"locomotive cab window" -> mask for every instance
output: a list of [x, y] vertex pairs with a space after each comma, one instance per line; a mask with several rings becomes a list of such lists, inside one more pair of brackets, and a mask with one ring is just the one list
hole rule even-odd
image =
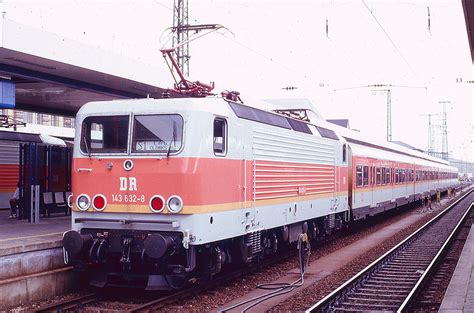
[[129, 116], [91, 116], [85, 118], [82, 124], [81, 138], [80, 143], [81, 151], [86, 154], [97, 153], [126, 153], [127, 151], [128, 136], [129, 120]]
[[213, 146], [214, 154], [218, 156], [224, 156], [226, 155], [227, 145], [227, 123], [225, 119], [219, 118], [215, 118], [214, 120], [213, 135]]
[[183, 119], [180, 115], [174, 114], [163, 114], [159, 115], [135, 115], [134, 120], [132, 142], [132, 152], [137, 153], [166, 153], [166, 154], [178, 152], [182, 148], [183, 132]]

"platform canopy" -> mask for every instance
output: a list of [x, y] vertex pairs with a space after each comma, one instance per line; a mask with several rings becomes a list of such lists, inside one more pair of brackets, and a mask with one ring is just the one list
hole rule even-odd
[[89, 101], [147, 97], [160, 98], [165, 90], [161, 86], [168, 86], [168, 72], [159, 73], [145, 64], [96, 47], [91, 47], [59, 35], [30, 27], [8, 19], [5, 13], [0, 19], [0, 79], [15, 83], [16, 108], [32, 111], [73, 116], [81, 106]]

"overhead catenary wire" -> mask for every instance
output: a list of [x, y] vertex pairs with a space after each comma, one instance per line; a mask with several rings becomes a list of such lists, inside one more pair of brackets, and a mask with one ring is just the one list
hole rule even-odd
[[402, 52], [386, 30], [378, 19], [370, 8], [365, 1], [366, 0], [361, 0], [363, 4], [369, 12], [379, 27], [383, 32], [386, 37], [392, 45], [401, 58], [413, 74], [417, 77], [419, 76], [405, 57]]

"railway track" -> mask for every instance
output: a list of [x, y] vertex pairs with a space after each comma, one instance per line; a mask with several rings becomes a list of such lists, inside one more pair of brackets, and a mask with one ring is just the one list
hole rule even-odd
[[[106, 301], [99, 294], [91, 293], [60, 301], [45, 305], [35, 310], [35, 312], [61, 312], [72, 311], [77, 312], [87, 308], [88, 311], [95, 311], [99, 312], [107, 308], [102, 308], [100, 304], [101, 302]], [[179, 297], [182, 296], [189, 295], [192, 290], [184, 290], [165, 296], [156, 298], [148, 302], [139, 304], [127, 309], [121, 309], [122, 312], [132, 313], [146, 311], [152, 308], [155, 310], [159, 309], [170, 303], [176, 302]]]
[[471, 190], [458, 200], [435, 217], [416, 232], [381, 257], [313, 306], [308, 310], [313, 312], [352, 311], [405, 311], [413, 305], [415, 297], [420, 289], [429, 278], [437, 262], [446, 252], [449, 243], [468, 215], [471, 210], [474, 199], [474, 192]]
[[[218, 276], [209, 281], [192, 285], [187, 288], [170, 293], [158, 294], [154, 297], [150, 295], [147, 297], [152, 299], [141, 303], [133, 305], [128, 304], [129, 308], [120, 310], [120, 311], [130, 313], [156, 311], [168, 305], [171, 305], [201, 292], [207, 290], [226, 284], [257, 269], [245, 268], [239, 268]], [[103, 305], [110, 296], [105, 296], [98, 293], [92, 293], [63, 300], [42, 306], [34, 310], [37, 312], [53, 312], [80, 311], [85, 308], [90, 312], [96, 311], [98, 312], [107, 309], [107, 305]], [[295, 254], [293, 251], [288, 251], [287, 253], [263, 263], [261, 266], [269, 266], [274, 263], [279, 262], [288, 258]]]
[[409, 305], [408, 310], [412, 312], [427, 312], [425, 311], [435, 312], [439, 310], [445, 293], [460, 257], [465, 243], [471, 229], [471, 225], [474, 224], [474, 209], [471, 209], [470, 214], [468, 215], [464, 224], [459, 230], [444, 254], [434, 268], [431, 275], [425, 280], [414, 299]]
[[35, 310], [37, 312], [61, 312], [69, 310], [77, 310], [82, 308], [86, 305], [95, 302], [99, 300], [99, 296], [94, 293], [78, 296], [71, 299], [64, 300], [45, 305]]

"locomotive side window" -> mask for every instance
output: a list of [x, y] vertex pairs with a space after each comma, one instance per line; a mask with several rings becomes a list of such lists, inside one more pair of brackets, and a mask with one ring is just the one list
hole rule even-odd
[[176, 152], [180, 150], [182, 146], [183, 132], [183, 119], [180, 115], [174, 114], [168, 114], [166, 115], [135, 115], [134, 120], [132, 140], [132, 152], [139, 153], [151, 153], [155, 152], [168, 154], [172, 152]]
[[213, 144], [214, 154], [219, 156], [223, 156], [226, 154], [227, 144], [227, 123], [225, 119], [219, 118], [215, 118], [214, 122], [213, 137]]
[[346, 144], [343, 145], [342, 156], [342, 162], [345, 163], [347, 159], [346, 158], [347, 151]]
[[127, 151], [128, 136], [129, 116], [91, 116], [85, 118], [82, 124], [81, 139], [80, 143], [81, 151], [88, 154], [93, 153], [126, 153]]
[[362, 166], [358, 165], [357, 167], [356, 165], [356, 187], [361, 187], [362, 185]]

